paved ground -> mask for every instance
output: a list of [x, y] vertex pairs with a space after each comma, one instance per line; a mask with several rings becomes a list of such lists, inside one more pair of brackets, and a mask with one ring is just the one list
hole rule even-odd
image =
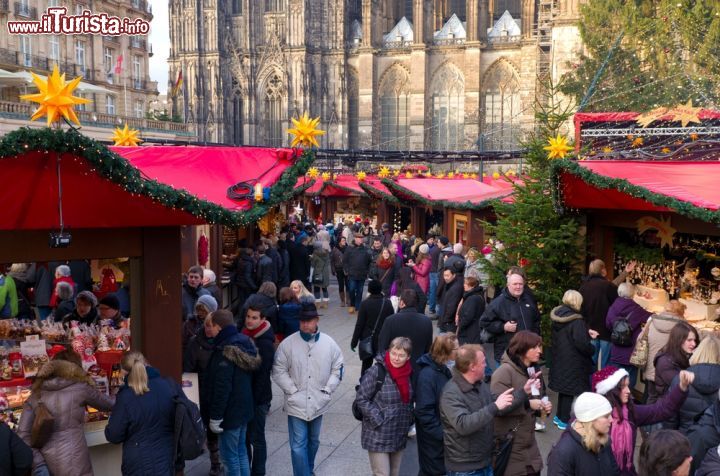
[[[330, 287], [331, 302], [328, 309], [321, 309], [320, 329], [334, 338], [343, 351], [345, 362], [345, 377], [333, 396], [332, 405], [323, 418], [321, 437], [321, 445], [317, 456], [315, 474], [319, 476], [366, 476], [371, 474], [367, 453], [360, 446], [360, 423], [353, 418], [350, 410], [355, 394], [354, 388], [359, 378], [360, 370], [360, 359], [350, 349], [350, 341], [354, 327], [356, 315], [348, 315], [346, 308], [339, 307], [336, 285]], [[268, 446], [267, 476], [292, 476], [292, 471], [287, 430], [287, 416], [282, 410], [282, 395], [280, 389], [273, 385], [273, 400], [266, 427], [266, 434]], [[401, 476], [414, 476], [418, 474], [417, 450], [414, 438], [411, 438], [403, 458]], [[549, 421], [546, 433], [535, 433], [544, 459], [554, 443], [560, 437], [560, 432]], [[185, 474], [189, 476], [207, 475], [209, 468], [209, 459], [205, 456], [188, 464]]]

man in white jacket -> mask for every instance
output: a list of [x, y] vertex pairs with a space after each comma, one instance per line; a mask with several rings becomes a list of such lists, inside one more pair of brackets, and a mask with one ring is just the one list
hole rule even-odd
[[272, 378], [284, 393], [284, 409], [288, 414], [289, 441], [294, 476], [312, 476], [314, 469], [315, 456], [318, 450], [322, 416], [327, 410], [331, 401], [331, 396], [341, 381], [343, 370], [343, 356], [339, 347], [331, 337], [318, 331], [319, 314], [314, 303], [303, 303], [300, 315], [300, 330], [284, 339], [276, 351], [272, 374]]

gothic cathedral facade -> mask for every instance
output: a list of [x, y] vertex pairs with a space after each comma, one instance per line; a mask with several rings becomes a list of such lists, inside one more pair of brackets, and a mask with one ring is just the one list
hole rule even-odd
[[560, 78], [582, 48], [577, 25], [581, 0], [170, 0], [170, 93], [175, 112], [196, 125], [199, 140], [240, 145], [287, 146], [290, 119], [306, 112], [320, 119], [327, 134], [322, 137], [321, 148], [333, 149], [420, 150], [508, 150], [516, 148], [524, 132], [533, 127], [533, 107], [542, 80]]

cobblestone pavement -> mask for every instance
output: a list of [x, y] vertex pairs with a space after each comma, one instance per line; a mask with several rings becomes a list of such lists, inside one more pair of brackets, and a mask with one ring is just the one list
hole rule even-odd
[[[330, 286], [330, 300], [329, 309], [320, 309], [320, 329], [331, 336], [342, 349], [345, 360], [345, 374], [342, 382], [334, 394], [331, 406], [323, 418], [320, 446], [316, 459], [315, 476], [366, 476], [371, 474], [367, 453], [361, 448], [360, 439], [361, 424], [353, 418], [350, 408], [355, 395], [354, 388], [360, 376], [360, 361], [357, 355], [350, 350], [350, 343], [357, 314], [349, 315], [347, 309], [339, 306], [337, 286]], [[292, 476], [287, 427], [287, 416], [282, 409], [282, 393], [273, 383], [273, 399], [266, 426], [266, 433], [268, 448], [267, 476]], [[417, 449], [414, 438], [411, 438], [404, 454], [400, 476], [416, 476], [418, 472]], [[544, 459], [555, 441], [559, 438], [560, 432], [548, 421], [546, 433], [535, 433]], [[189, 476], [207, 476], [210, 464], [208, 457], [204, 456], [187, 463], [185, 474]]]

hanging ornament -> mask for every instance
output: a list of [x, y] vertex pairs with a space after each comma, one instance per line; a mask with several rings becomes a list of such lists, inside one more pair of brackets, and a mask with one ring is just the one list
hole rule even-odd
[[632, 141], [632, 147], [635, 148], [639, 147], [643, 145], [644, 141], [643, 137], [635, 137]]
[[328, 172], [323, 172], [321, 176], [323, 181], [327, 181], [331, 179], [332, 175]]
[[612, 152], [613, 152], [613, 148], [609, 146], [605, 146], [602, 148], [602, 152], [608, 154]]
[[447, 177], [451, 179], [455, 177], [455, 173], [456, 172], [452, 171], [447, 174]]
[[492, 176], [493, 179], [498, 180], [500, 178], [500, 174], [498, 172], [494, 172]]
[[204, 232], [203, 231], [200, 237], [199, 237], [197, 246], [198, 260], [198, 264], [201, 266], [206, 266], [209, 258], [209, 242]]
[[544, 147], [544, 150], [548, 151], [548, 159], [564, 158], [567, 154], [573, 148], [568, 144], [568, 140], [565, 136], [557, 135], [556, 137], [548, 139], [549, 145]]
[[405, 173], [405, 177], [409, 179], [412, 178], [412, 173], [408, 171], [408, 172]]
[[389, 177], [390, 173], [389, 167], [383, 166], [379, 169], [378, 176], [380, 178], [384, 178]]
[[302, 145], [306, 147], [314, 146], [319, 148], [319, 144], [315, 136], [320, 136], [325, 134], [325, 131], [317, 129], [319, 118], [311, 119], [306, 111], [299, 119], [291, 118], [292, 122], [296, 128], [286, 130], [287, 132], [295, 136], [291, 143], [291, 147], [295, 147], [298, 145]]
[[356, 176], [358, 180], [359, 181], [363, 181], [365, 180], [367, 175], [365, 172], [361, 171], [357, 173]]
[[72, 95], [73, 91], [81, 81], [82, 77], [77, 77], [69, 82], [65, 82], [65, 74], [60, 75], [57, 65], [55, 65], [51, 74], [44, 80], [34, 73], [31, 73], [33, 81], [40, 91], [39, 93], [21, 95], [20, 99], [38, 103], [40, 106], [33, 114], [30, 120], [33, 121], [43, 116], [47, 116], [47, 125], [49, 126], [54, 122], [60, 121], [61, 117], [80, 126], [80, 123], [74, 111], [74, 105], [91, 103], [90, 100]]
[[394, 170], [393, 172], [393, 176], [396, 177], [398, 177], [400, 173], [400, 171], [398, 170]]
[[122, 130], [119, 127], [114, 129], [112, 139], [115, 146], [129, 146], [134, 147], [138, 146], [138, 143], [143, 141], [138, 137], [139, 133], [138, 129], [129, 129], [127, 122]]
[[316, 179], [319, 175], [319, 170], [315, 167], [311, 167], [307, 172], [307, 176], [312, 179]]

